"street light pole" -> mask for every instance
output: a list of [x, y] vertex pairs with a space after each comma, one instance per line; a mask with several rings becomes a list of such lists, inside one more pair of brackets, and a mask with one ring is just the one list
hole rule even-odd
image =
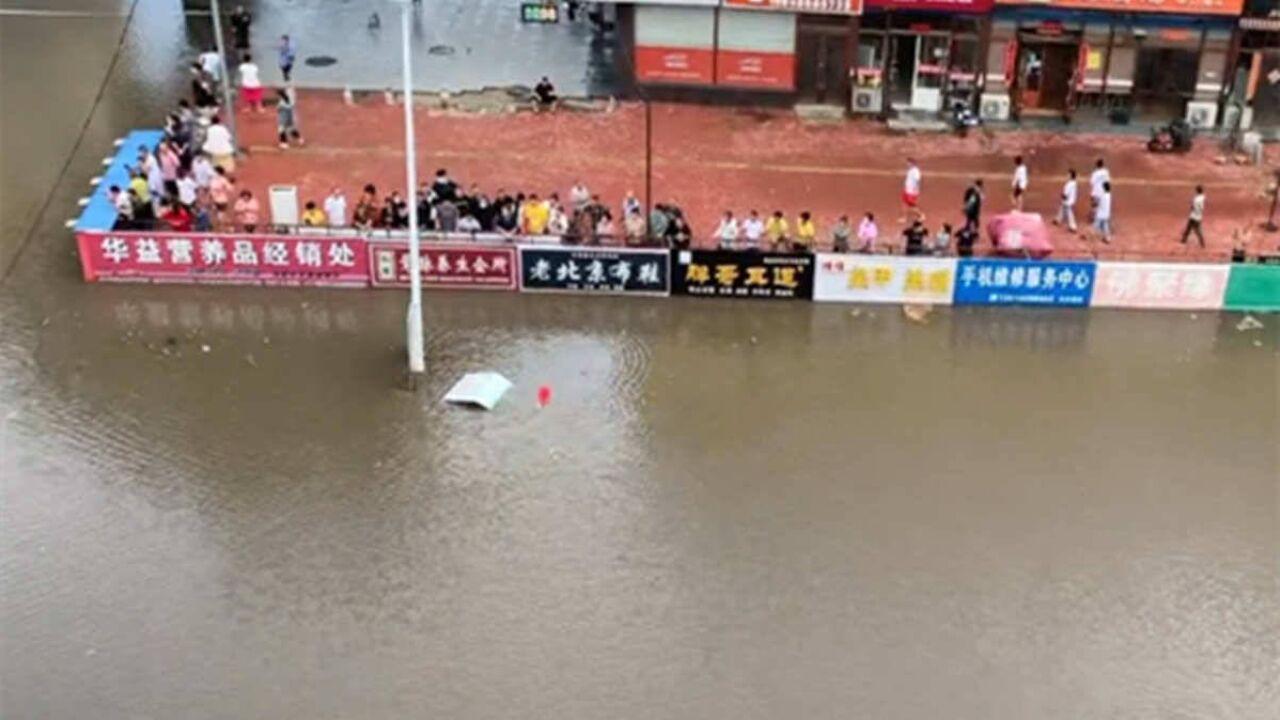
[[238, 155], [237, 128], [236, 114], [231, 89], [231, 69], [224, 43], [220, 5], [220, 0], [212, 0], [211, 11], [216, 49], [220, 59], [222, 77], [220, 83], [225, 111], [227, 126], [231, 136], [233, 155]]
[[411, 386], [416, 384], [417, 378], [425, 372], [422, 302], [420, 243], [418, 231], [416, 156], [416, 146], [414, 125], [410, 19], [410, 0], [401, 0], [403, 77], [404, 91], [404, 113], [406, 156], [406, 200], [409, 205], [409, 227], [408, 231], [409, 257], [408, 267], [411, 290], [406, 320], [408, 359]]

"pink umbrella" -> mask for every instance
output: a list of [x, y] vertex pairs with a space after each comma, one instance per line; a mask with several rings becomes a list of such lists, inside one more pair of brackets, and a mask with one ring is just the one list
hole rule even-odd
[[1041, 216], [1037, 213], [1023, 213], [1014, 211], [993, 217], [988, 224], [987, 229], [995, 247], [995, 254], [1003, 256], [1024, 257], [1039, 259], [1049, 256], [1053, 251], [1053, 245], [1050, 239], [1048, 230]]

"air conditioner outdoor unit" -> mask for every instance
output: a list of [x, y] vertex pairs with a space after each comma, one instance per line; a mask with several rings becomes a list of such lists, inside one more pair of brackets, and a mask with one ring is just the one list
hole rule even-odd
[[983, 94], [981, 100], [981, 110], [980, 115], [983, 120], [1008, 120], [1010, 115], [1010, 99], [1007, 95], [999, 94]]
[[1209, 129], [1214, 127], [1217, 113], [1217, 103], [1212, 101], [1200, 101], [1198, 102], [1188, 102], [1185, 115], [1185, 119], [1190, 126], [1197, 129]]
[[882, 93], [881, 88], [865, 88], [854, 88], [852, 96], [852, 112], [857, 113], [875, 113], [881, 111], [881, 105]]

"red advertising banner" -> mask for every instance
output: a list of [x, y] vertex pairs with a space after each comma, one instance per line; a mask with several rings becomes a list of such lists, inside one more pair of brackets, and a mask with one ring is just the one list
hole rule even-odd
[[998, 5], [1043, 7], [1080, 10], [1097, 10], [1123, 12], [1173, 13], [1191, 15], [1224, 15], [1237, 16], [1241, 14], [1245, 0], [996, 0]]
[[788, 53], [720, 50], [717, 57], [716, 68], [716, 83], [722, 85], [765, 89], [794, 90], [795, 69], [795, 55]]
[[796, 13], [857, 15], [862, 13], [863, 0], [724, 0], [723, 5], [730, 8], [746, 8], [764, 10], [772, 10]]
[[87, 281], [107, 280], [112, 281], [278, 285], [368, 286], [368, 259], [364, 238], [275, 235], [191, 234], [131, 231], [112, 232], [93, 231], [77, 234], [83, 274]]
[[997, 0], [866, 0], [866, 7], [871, 8], [885, 8], [899, 10], [923, 10], [944, 11], [964, 13], [988, 13], [993, 7]]
[[[493, 246], [450, 244], [424, 244], [420, 248], [422, 283], [427, 287], [465, 289], [515, 290], [518, 282], [516, 251], [513, 246]], [[406, 243], [371, 241], [369, 247], [370, 284], [375, 287], [408, 287], [411, 277], [408, 270], [409, 251]]]
[[635, 49], [635, 73], [637, 80], [643, 82], [709, 85], [713, 83], [713, 52], [709, 49], [652, 47], [640, 46]]

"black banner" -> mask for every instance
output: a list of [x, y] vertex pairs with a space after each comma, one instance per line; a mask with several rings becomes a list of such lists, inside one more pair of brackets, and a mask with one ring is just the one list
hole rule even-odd
[[585, 292], [621, 294], [666, 295], [670, 294], [670, 254], [665, 250], [652, 250], [547, 246], [521, 246], [519, 250], [521, 271], [520, 291], [543, 292]]
[[809, 254], [758, 253], [712, 250], [673, 250], [672, 293], [702, 296], [777, 299], [811, 299], [813, 294], [813, 256]]

